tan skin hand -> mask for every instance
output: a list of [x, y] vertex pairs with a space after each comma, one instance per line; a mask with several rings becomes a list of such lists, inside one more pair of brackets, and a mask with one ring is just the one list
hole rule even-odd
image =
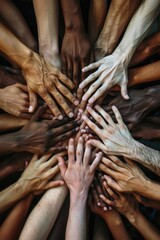
[[28, 95], [27, 88], [25, 85], [18, 83], [17, 84], [11, 85], [2, 89], [0, 89], [0, 98], [1, 108], [5, 111], [15, 116], [23, 118], [31, 118], [31, 114], [29, 114], [29, 99]]
[[53, 181], [52, 179], [55, 175], [57, 172], [57, 166], [54, 167], [58, 160], [58, 157], [63, 156], [64, 156], [65, 152], [61, 152], [63, 153], [57, 154], [51, 157], [51, 154], [47, 154], [42, 157], [39, 160], [38, 155], [35, 154], [32, 159], [28, 166], [23, 173], [19, 181], [23, 182], [29, 189], [29, 191], [34, 193], [36, 191], [42, 191], [58, 186], [63, 185], [63, 181], [57, 180], [59, 181]]
[[118, 157], [114, 156], [109, 156], [108, 158], [104, 157], [103, 157], [100, 165], [99, 166], [100, 169], [106, 174], [110, 176], [114, 179], [116, 180], [118, 188], [117, 190], [118, 190], [121, 192], [127, 192], [136, 191], [142, 184], [142, 189], [145, 185], [145, 181], [147, 178], [142, 171], [137, 165], [136, 163], [126, 158], [125, 157], [126, 163], [122, 162]]
[[73, 89], [74, 88], [74, 84], [64, 75], [55, 67], [50, 64], [46, 62], [36, 54], [34, 54], [34, 57], [29, 59], [23, 64], [22, 68], [22, 72], [27, 82], [28, 91], [31, 105], [29, 109], [30, 112], [34, 111], [37, 105], [37, 98], [36, 94], [40, 95], [41, 97], [47, 104], [51, 110], [54, 116], [55, 116], [60, 119], [62, 119], [63, 118], [62, 113], [59, 109], [55, 100], [57, 101], [64, 111], [69, 117], [73, 117], [72, 109], [70, 108], [65, 99], [66, 98], [74, 104], [77, 105], [78, 103], [77, 99], [72, 94], [69, 89]]
[[71, 80], [72, 78], [74, 83], [78, 88], [79, 83], [84, 80], [84, 73], [80, 70], [94, 60], [93, 59], [91, 49], [91, 43], [90, 43], [87, 35], [84, 30], [77, 30], [73, 31], [67, 30], [66, 29], [62, 44], [61, 54], [62, 58], [62, 69], [63, 73], [67, 75]]

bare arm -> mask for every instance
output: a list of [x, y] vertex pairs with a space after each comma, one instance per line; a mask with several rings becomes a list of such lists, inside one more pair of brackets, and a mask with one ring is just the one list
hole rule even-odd
[[133, 0], [126, 0], [128, 1], [122, 0], [112, 0], [109, 9], [103, 28], [96, 43], [96, 48], [98, 48], [102, 51], [100, 55], [100, 57], [98, 53], [97, 60], [105, 56], [106, 55], [112, 54], [112, 53], [117, 45], [119, 40], [126, 28], [132, 16], [138, 7], [141, 1], [142, 0], [131, 1]]
[[33, 1], [37, 24], [38, 29], [39, 47], [39, 51], [40, 55], [44, 57], [43, 58], [60, 69], [61, 65], [59, 53], [59, 41], [58, 43], [59, 37], [58, 21], [59, 19], [59, 5], [58, 0], [47, 0], [45, 1], [35, 0]]

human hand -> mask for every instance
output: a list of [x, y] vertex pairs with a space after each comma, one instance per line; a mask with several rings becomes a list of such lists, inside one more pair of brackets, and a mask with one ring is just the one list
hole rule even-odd
[[104, 172], [106, 174], [112, 177], [113, 178], [108, 178], [108, 186], [114, 186], [115, 191], [124, 192], [139, 192], [144, 190], [146, 185], [146, 181], [147, 177], [144, 174], [142, 170], [138, 167], [136, 163], [132, 161], [127, 158], [125, 158], [126, 163], [122, 162], [118, 157], [109, 155], [107, 159], [107, 157], [103, 157], [99, 166], [100, 170]]
[[[93, 117], [93, 121], [90, 120], [86, 115], [83, 115], [83, 119], [84, 121], [94, 133], [96, 133], [98, 136], [103, 142], [102, 144], [102, 142], [98, 140], [92, 139], [87, 142], [91, 144], [91, 145], [100, 149], [105, 153], [107, 154], [118, 155], [123, 155], [127, 154], [129, 150], [129, 146], [133, 146], [134, 140], [131, 135], [123, 121], [121, 116], [118, 110], [114, 105], [112, 108], [113, 112], [114, 112], [117, 123], [114, 122], [108, 113], [105, 112], [100, 106], [96, 106], [95, 108], [97, 112], [97, 114], [92, 108], [88, 107], [87, 108], [87, 109], [92, 118]], [[96, 126], [100, 124], [100, 127]], [[94, 121], [96, 121], [96, 124], [93, 122]]]
[[91, 184], [93, 180], [95, 171], [99, 163], [102, 156], [102, 153], [99, 152], [96, 156], [91, 165], [89, 164], [91, 155], [91, 147], [88, 143], [84, 149], [83, 139], [81, 136], [78, 141], [78, 144], [76, 149], [75, 150], [74, 140], [70, 138], [68, 149], [68, 165], [67, 167], [63, 158], [59, 158], [59, 167], [63, 178], [70, 191], [71, 195], [75, 197], [82, 196], [84, 196], [84, 198], [87, 198], [88, 191]]
[[124, 100], [121, 95], [118, 96], [106, 106], [103, 106], [103, 109], [108, 112], [111, 117], [114, 117], [114, 113], [112, 111], [112, 106], [116, 106], [119, 110], [122, 116], [125, 123], [127, 123], [129, 128], [131, 129], [136, 126], [151, 112], [159, 108], [160, 105], [159, 100], [159, 94], [160, 93], [156, 92], [156, 87], [152, 87], [150, 88], [146, 88], [142, 90], [129, 90], [129, 92], [130, 100], [128, 101]]
[[134, 197], [133, 195], [129, 194], [123, 194], [118, 192], [114, 189], [108, 186], [108, 185], [104, 180], [104, 186], [109, 195], [112, 199], [113, 200], [111, 200], [107, 198], [103, 195], [100, 195], [101, 199], [107, 204], [110, 206], [114, 207], [115, 209], [126, 217], [128, 218], [129, 217], [134, 216], [138, 211], [139, 213], [139, 205], [137, 201]]
[[31, 114], [29, 112], [29, 100], [28, 95], [27, 88], [25, 85], [18, 83], [15, 84], [1, 89], [0, 90], [0, 104], [2, 109], [7, 112], [13, 115], [21, 118], [25, 118], [29, 119], [31, 118]]
[[118, 84], [121, 88], [121, 93], [123, 98], [127, 100], [129, 99], [129, 97], [127, 93], [127, 84], [128, 80], [127, 78], [125, 62], [120, 59], [122, 58], [115, 56], [117, 55], [112, 54], [94, 63], [93, 63], [86, 67], [82, 69], [83, 72], [87, 72], [96, 68], [99, 68], [95, 72], [89, 75], [79, 86], [80, 89], [84, 89], [88, 84], [91, 84], [89, 88], [86, 92], [82, 98], [83, 101], [88, 101], [88, 103], [93, 104], [94, 102], [105, 94], [106, 94], [109, 89]]
[[51, 158], [51, 154], [47, 154], [43, 156], [39, 159], [37, 154], [34, 155], [31, 161], [27, 167], [18, 181], [23, 183], [23, 186], [25, 186], [27, 191], [30, 193], [40, 192], [51, 188], [59, 186], [64, 184], [64, 182], [60, 180], [56, 181], [54, 181], [52, 180], [58, 171], [58, 165], [55, 166], [58, 160], [58, 157], [63, 156], [67, 153], [65, 152], [61, 152], [61, 153], [54, 155]]
[[91, 43], [90, 43], [87, 35], [84, 30], [76, 30], [72, 31], [70, 30], [66, 30], [65, 33], [62, 44], [61, 54], [62, 60], [62, 72], [66, 75], [71, 79], [73, 79], [73, 81], [76, 87], [78, 87], [79, 83], [83, 80], [84, 80], [84, 73], [81, 73], [81, 69], [88, 65], [90, 63], [94, 60], [92, 55], [93, 55], [91, 48]]
[[[27, 82], [27, 86], [28, 90], [30, 103], [29, 112], [33, 112], [35, 109], [37, 105], [37, 98], [36, 94], [40, 95], [40, 96], [47, 104], [51, 110], [54, 116], [59, 117], [57, 118], [62, 119], [63, 117], [61, 112], [57, 106], [57, 104], [52, 98], [50, 95], [52, 95], [56, 101], [57, 101], [64, 111], [69, 117], [73, 117], [72, 109], [70, 108], [65, 99], [66, 98], [70, 101], [75, 105], [77, 105], [78, 101], [68, 89], [72, 89], [74, 88], [74, 84], [64, 75], [55, 67], [45, 61], [36, 54], [34, 54], [33, 57], [24, 62], [23, 66], [22, 67], [22, 71], [23, 75]], [[67, 87], [63, 86], [66, 85]]]

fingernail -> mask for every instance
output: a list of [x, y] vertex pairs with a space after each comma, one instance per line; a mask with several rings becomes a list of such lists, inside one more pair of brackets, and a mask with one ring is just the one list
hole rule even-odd
[[77, 132], [79, 129], [79, 127], [77, 127], [76, 130]]
[[85, 97], [84, 95], [82, 98], [83, 101], [86, 101], [87, 99], [86, 95]]
[[92, 97], [91, 100], [90, 98], [88, 102], [92, 104], [94, 101], [94, 99]]
[[98, 201], [97, 206], [101, 206], [100, 201], [99, 203]]
[[73, 118], [74, 115], [73, 112], [71, 112], [68, 114], [69, 118]]
[[63, 118], [62, 114], [61, 116], [60, 114], [58, 117], [59, 120], [62, 120]]
[[78, 99], [77, 101], [76, 99], [74, 102], [74, 106], [75, 104], [77, 106], [79, 103]]
[[82, 109], [78, 109], [78, 111], [81, 115], [83, 112], [83, 110]]
[[103, 210], [106, 211], [107, 211], [107, 207], [104, 207]]
[[[82, 82], [79, 86], [80, 89], [83, 89], [84, 85], [83, 87], [83, 83]], [[82, 71], [83, 71], [83, 70], [82, 69]]]
[[87, 106], [87, 110], [91, 110], [91, 108], [88, 104]]
[[29, 112], [32, 113], [33, 111], [33, 107], [31, 106], [29, 106]]

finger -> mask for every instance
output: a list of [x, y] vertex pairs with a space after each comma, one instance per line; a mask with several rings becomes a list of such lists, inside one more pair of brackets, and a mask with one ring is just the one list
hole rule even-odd
[[102, 116], [105, 120], [105, 122], [106, 120], [108, 124], [112, 126], [115, 126], [115, 123], [114, 122], [108, 113], [103, 110], [99, 105], [96, 105], [95, 108]]
[[67, 87], [72, 90], [73, 88], [74, 90], [75, 85], [74, 84], [67, 76], [63, 74], [59, 71], [57, 73], [57, 78]]
[[64, 182], [60, 180], [55, 180], [57, 181], [50, 181], [45, 188], [45, 190], [51, 189], [57, 187], [65, 185], [64, 184]]
[[30, 120], [30, 122], [33, 122], [39, 120], [40, 117], [44, 112], [47, 107], [46, 105], [42, 105], [44, 106], [40, 106], [37, 110], [32, 116]]
[[103, 183], [103, 184], [109, 195], [112, 199], [117, 200], [118, 199], [118, 195], [110, 188], [106, 182], [105, 180]]
[[38, 161], [38, 154], [34, 154], [30, 162], [30, 164], [36, 161], [37, 159]]
[[94, 130], [92, 131], [98, 135], [98, 136], [101, 135], [101, 130], [98, 126], [97, 128], [97, 125], [92, 122], [86, 115], [83, 115], [82, 118], [87, 125], [88, 125], [91, 130]]
[[74, 140], [72, 137], [69, 141], [68, 148], [68, 159], [69, 157], [68, 163], [68, 167], [73, 165], [75, 162], [75, 149]]
[[54, 154], [59, 153], [63, 151], [67, 150], [67, 146], [63, 146], [59, 147], [53, 147], [49, 149], [48, 153], [50, 153]]
[[119, 125], [122, 125], [120, 126], [124, 125], [124, 123], [121, 115], [117, 107], [116, 106], [112, 106], [112, 109], [115, 115], [117, 121]]
[[[122, 169], [125, 165], [119, 158], [115, 156], [110, 155], [108, 156], [112, 161], [113, 162], [114, 162], [116, 166], [122, 167]], [[120, 171], [120, 168], [116, 168], [119, 169]]]
[[58, 128], [56, 127], [62, 126], [66, 123], [70, 121], [71, 119], [67, 117], [65, 117], [61, 120], [53, 119], [51, 121], [47, 121], [47, 123], [49, 127], [49, 129], [54, 128]]
[[87, 78], [83, 80], [79, 86], [80, 89], [84, 89], [88, 84], [92, 82], [99, 77], [99, 73], [100, 74], [98, 70], [88, 76]]
[[83, 157], [83, 153], [84, 149], [83, 144], [84, 144], [83, 139], [81, 136], [78, 140], [78, 142], [76, 152], [76, 160], [77, 164], [82, 164]]
[[25, 113], [20, 113], [19, 117], [22, 118], [27, 119], [31, 119], [32, 115], [33, 114]]
[[99, 164], [102, 157], [102, 152], [98, 152], [100, 153], [97, 153], [96, 157], [93, 161], [90, 167], [90, 170], [92, 174], [96, 169], [97, 169]]
[[[88, 57], [84, 59], [81, 61], [81, 68], [79, 69], [83, 69], [86, 65], [87, 66], [89, 62], [89, 58]], [[81, 71], [81, 82], [83, 82], [85, 78], [86, 74], [85, 72]]]
[[118, 161], [116, 160], [112, 157], [109, 158], [114, 159], [115, 162], [112, 161], [108, 158], [104, 157], [103, 156], [102, 161], [106, 166], [115, 171], [118, 171], [120, 169], [118, 165], [114, 163]]
[[114, 170], [113, 170], [107, 166], [102, 163], [99, 164], [99, 169], [104, 172], [104, 173], [109, 175], [110, 176], [116, 179], [117, 172]]
[[97, 100], [103, 96], [103, 94], [105, 94], [106, 93], [108, 89], [104, 86], [103, 85], [98, 89], [97, 89], [95, 93], [94, 92], [93, 96], [87, 101], [92, 104]]
[[91, 156], [91, 144], [90, 146], [87, 142], [85, 149], [83, 160], [83, 163], [86, 168], [89, 164]]
[[106, 204], [110, 206], [114, 206], [114, 202], [107, 198], [103, 195], [100, 195], [100, 197], [105, 203]]
[[63, 115], [62, 114], [58, 108], [56, 103], [55, 102], [50, 96], [51, 95], [47, 94], [46, 95], [44, 99], [44, 100], [52, 112], [54, 116], [58, 118], [59, 120], [63, 119]]
[[105, 145], [98, 140], [91, 139], [87, 142], [96, 148], [98, 148], [105, 153], [106, 153], [106, 149]]
[[67, 75], [67, 60], [65, 56], [63, 55], [61, 56], [62, 62], [62, 73], [65, 75]]
[[64, 111], [68, 117], [72, 118], [73, 116], [73, 111], [69, 106], [62, 95], [55, 89], [57, 88], [55, 88], [50, 91], [50, 92], [55, 99]]
[[72, 62], [70, 58], [67, 58], [67, 75], [69, 78], [69, 79], [73, 80], [73, 66]]
[[41, 119], [48, 120], [52, 120], [53, 118], [53, 114], [49, 114], [46, 113], [42, 114]]
[[[94, 180], [97, 192], [99, 196], [104, 194], [103, 191], [103, 190], [98, 179], [96, 177]], [[106, 204], [100, 199], [102, 198], [99, 198], [100, 204], [104, 211], [108, 210], [107, 209]]]
[[64, 178], [66, 170], [67, 169], [66, 164], [63, 158], [61, 157], [59, 157], [58, 160], [58, 165], [60, 169], [61, 175], [63, 178]]
[[61, 152], [53, 155], [46, 163], [46, 166], [50, 168], [51, 167], [56, 163], [58, 162], [58, 158], [61, 157], [65, 156], [67, 154], [66, 150], [65, 152]]
[[71, 122], [56, 128], [50, 130], [50, 135], [55, 137], [56, 136], [57, 136], [63, 133], [67, 132], [72, 129], [76, 127], [78, 124], [76, 121], [72, 121], [74, 122]]
[[59, 91], [60, 92], [64, 95], [63, 96], [67, 98], [70, 102], [76, 106], [80, 103], [79, 102], [77, 98], [64, 86], [62, 86], [64, 85], [58, 82], [56, 82], [56, 86]]
[[105, 179], [109, 187], [111, 187], [114, 191], [118, 192], [122, 192], [123, 190], [122, 189], [115, 180], [110, 177], [106, 175], [104, 175], [104, 179]]
[[29, 101], [30, 105], [29, 108], [29, 112], [32, 113], [34, 112], [37, 106], [37, 94], [35, 93], [28, 87]]
[[92, 183], [91, 187], [91, 191], [93, 199], [96, 204], [96, 205], [100, 207], [100, 200], [98, 194], [94, 185]]
[[52, 140], [50, 140], [50, 146], [52, 146], [59, 142], [63, 142], [64, 140], [69, 139], [69, 138], [74, 136], [79, 130], [79, 128], [77, 127], [67, 132], [62, 134], [57, 137], [56, 137]]
[[87, 106], [87, 109], [90, 114], [93, 118], [95, 120], [96, 120], [97, 123], [104, 128], [107, 126], [107, 125], [101, 116], [94, 111], [90, 106]]
[[100, 83], [98, 80], [96, 81], [92, 84], [91, 85], [82, 98], [83, 102], [84, 101], [88, 100], [93, 93], [99, 88], [100, 84]]
[[121, 89], [121, 94], [124, 99], [127, 100], [129, 99], [129, 96], [127, 90], [127, 84], [125, 83], [123, 83], [120, 85]]
[[49, 154], [46, 154], [39, 159], [39, 163], [41, 164], [45, 162], [49, 159], [52, 154], [51, 153], [47, 153]]
[[74, 60], [73, 69], [73, 81], [76, 87], [77, 88], [79, 84], [80, 80], [80, 65], [79, 60]]
[[86, 72], [91, 70], [95, 68], [98, 68], [101, 64], [100, 60], [99, 62], [98, 60], [97, 62], [90, 64], [82, 69], [83, 72]]
[[28, 93], [28, 90], [26, 85], [20, 84], [19, 83], [18, 87], [23, 90], [23, 91]]

